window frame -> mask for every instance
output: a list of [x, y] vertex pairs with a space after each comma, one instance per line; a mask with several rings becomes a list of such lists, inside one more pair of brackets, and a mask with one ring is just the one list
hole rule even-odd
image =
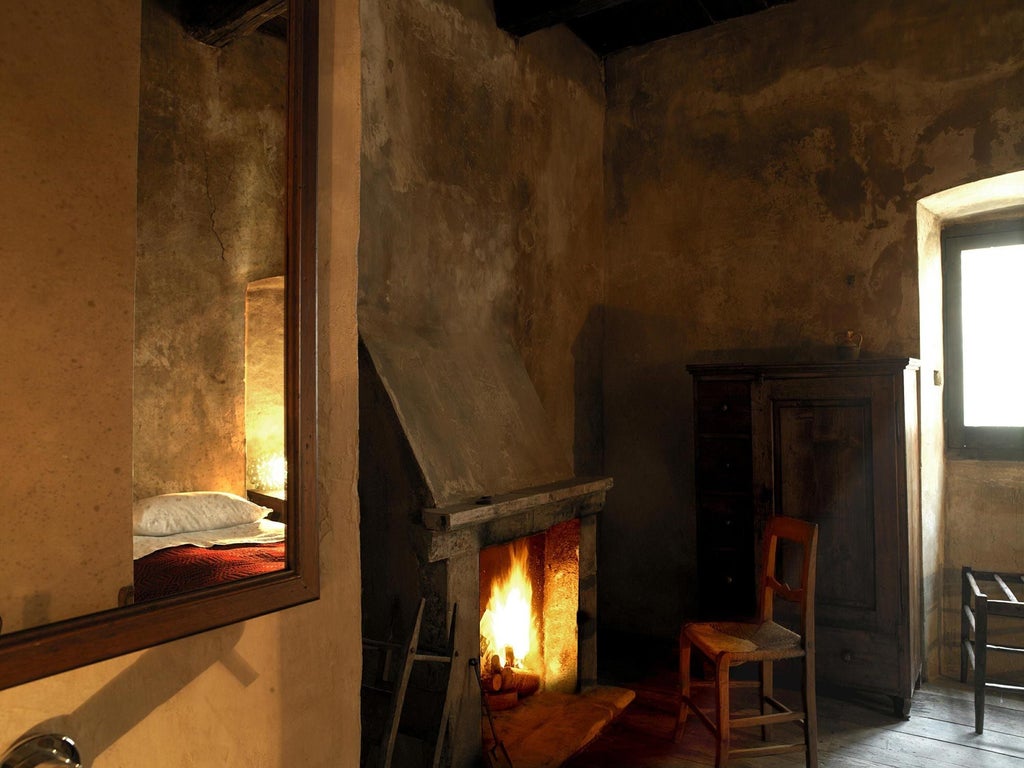
[[[1024, 218], [1018, 216], [1012, 219], [956, 225], [943, 230], [941, 240], [943, 296], [943, 339], [945, 363], [944, 410], [946, 453], [949, 458], [1024, 461], [1024, 427], [985, 427], [965, 426], [963, 422], [963, 361], [961, 283], [961, 253], [966, 250], [1024, 243]], [[1006, 354], [1015, 354], [1012, 343], [1006, 347]]]

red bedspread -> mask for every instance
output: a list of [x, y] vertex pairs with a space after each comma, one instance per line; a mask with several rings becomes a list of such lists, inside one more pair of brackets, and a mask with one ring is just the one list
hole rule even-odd
[[185, 545], [159, 550], [134, 561], [134, 598], [136, 603], [274, 571], [281, 570], [285, 565], [285, 542], [271, 544], [254, 545], [248, 544], [218, 546], [207, 548]]

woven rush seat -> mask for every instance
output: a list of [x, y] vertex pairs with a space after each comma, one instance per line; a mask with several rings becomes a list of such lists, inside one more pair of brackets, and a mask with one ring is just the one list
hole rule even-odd
[[715, 658], [722, 652], [727, 652], [733, 656], [734, 661], [746, 661], [745, 656], [753, 654], [759, 658], [776, 660], [804, 656], [804, 651], [800, 635], [773, 621], [768, 621], [758, 624], [730, 622], [691, 623], [684, 629], [693, 645], [697, 647], [709, 658]]

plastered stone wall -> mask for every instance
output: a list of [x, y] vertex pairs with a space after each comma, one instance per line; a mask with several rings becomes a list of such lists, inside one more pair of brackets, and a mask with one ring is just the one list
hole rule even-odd
[[918, 268], [920, 324], [920, 354], [921, 367], [919, 393], [921, 472], [921, 521], [924, 628], [922, 642], [925, 677], [931, 678], [939, 674], [941, 650], [944, 545], [945, 451], [942, 386], [935, 381], [941, 382], [944, 365], [942, 322], [941, 219], [920, 202], [918, 208]]
[[[1024, 573], [1024, 537], [1020, 533], [1024, 524], [1024, 467], [1015, 462], [952, 461], [947, 464], [946, 483], [948, 508], [946, 517], [945, 540], [946, 563], [943, 621], [942, 674], [953, 677], [959, 676], [960, 659], [961, 569], [965, 564], [978, 570], [1014, 573]], [[1024, 628], [1019, 620], [991, 618], [989, 629], [989, 643], [1024, 646]], [[1024, 668], [1013, 654], [993, 653], [988, 656], [990, 673], [1024, 682]], [[991, 583], [986, 585], [992, 598], [1002, 599]]]
[[599, 413], [600, 302], [603, 290], [603, 92], [600, 61], [565, 29], [556, 29], [515, 41], [496, 27], [491, 5], [483, 0], [389, 0], [362, 3], [364, 130], [360, 248], [360, 312], [383, 314], [398, 324], [481, 331], [511, 340], [523, 358], [555, 431], [568, 453], [576, 445], [577, 467], [594, 465], [601, 434], [593, 416]]
[[[358, 520], [356, 493], [356, 332], [355, 305], [360, 119], [358, 6], [348, 0], [322, 0], [321, 39], [319, 215], [321, 397], [320, 510], [321, 597], [319, 601], [0, 692], [0, 749], [5, 749], [27, 731], [54, 728], [77, 739], [86, 764], [98, 768], [161, 765], [219, 768], [226, 765], [291, 766], [358, 766], [358, 695], [360, 658]], [[35, 3], [11, 9], [4, 29], [3, 90], [8, 94], [9, 63], [36, 58], [81, 62], [85, 78], [102, 77], [108, 95], [124, 80], [137, 89], [137, 31], [138, 19], [125, 14], [123, 3], [98, 1], [73, 7], [61, 2]], [[114, 380], [116, 392], [97, 394], [108, 411], [120, 414], [125, 426], [109, 446], [96, 444], [94, 460], [104, 467], [111, 456], [127, 457], [130, 446], [130, 405], [118, 394], [130, 381], [130, 346], [125, 346], [122, 370], [106, 370], [89, 381]], [[89, 105], [55, 99], [47, 103], [59, 133], [107, 119], [102, 94]], [[97, 196], [108, 209], [121, 211], [135, 203], [134, 181], [102, 176]], [[0, 176], [0, 193], [5, 201], [32, 181], [58, 186], [57, 179], [41, 172], [39, 179], [27, 170], [22, 174]], [[29, 239], [43, 231], [32, 219], [2, 218], [5, 233]], [[48, 457], [36, 459], [25, 470], [43, 478], [53, 467]], [[40, 211], [55, 222], [68, 215], [35, 196]], [[131, 489], [126, 479], [102, 487], [119, 487], [127, 513]], [[54, 152], [52, 146], [27, 144], [40, 158]], [[95, 333], [93, 345], [108, 343], [106, 332]], [[84, 232], [91, 217], [71, 218]], [[95, 64], [109, 57], [117, 61], [113, 69]], [[27, 288], [20, 285], [9, 294], [21, 297]], [[121, 234], [134, 240], [134, 223]]]
[[207, 46], [186, 35], [174, 12], [155, 1], [142, 3], [142, 53], [140, 97], [134, 401], [134, 488], [136, 499], [167, 492], [211, 490], [245, 493], [245, 295], [248, 282], [283, 274], [284, 233], [286, 41], [257, 32], [221, 48]]
[[[602, 523], [601, 616], [618, 629], [644, 626], [669, 638], [696, 607], [691, 388], [685, 365], [709, 351], [781, 348], [792, 354], [827, 345], [838, 330], [859, 329], [869, 352], [917, 356], [920, 352], [916, 200], [964, 182], [1019, 169], [1024, 145], [1024, 7], [1012, 0], [821, 2], [790, 4], [612, 57], [607, 63], [607, 297], [604, 369], [606, 471], [617, 479]], [[939, 535], [935, 489], [925, 488], [927, 531], [933, 543]]]
[[[116, 606], [118, 588], [132, 582], [130, 523], [131, 489], [131, 355], [135, 236], [135, 155], [138, 82], [138, 13], [116, 13], [113, 3], [98, 2], [88, 11], [67, 12], [60, 3], [40, 3], [13, 14], [0, 32], [0, 168], [0, 264], [5, 280], [0, 312], [0, 487], [5, 501], [0, 510], [0, 613], [4, 633]], [[94, 39], [105, 41], [97, 51]]]

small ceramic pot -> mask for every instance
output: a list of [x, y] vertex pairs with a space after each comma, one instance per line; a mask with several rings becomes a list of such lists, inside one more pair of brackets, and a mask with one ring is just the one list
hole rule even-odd
[[852, 330], [848, 330], [835, 335], [835, 343], [838, 357], [842, 360], [854, 360], [859, 357], [863, 336], [858, 332]]

